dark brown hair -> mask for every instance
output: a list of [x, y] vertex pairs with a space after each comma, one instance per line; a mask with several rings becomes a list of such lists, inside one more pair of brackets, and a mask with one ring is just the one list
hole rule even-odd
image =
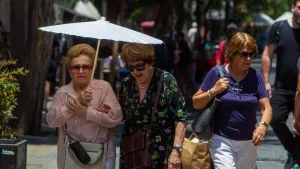
[[241, 50], [245, 48], [252, 51], [253, 52], [257, 52], [258, 50], [255, 39], [250, 35], [246, 33], [237, 32], [232, 38], [231, 38], [228, 45], [226, 49], [226, 58], [230, 61], [228, 62], [232, 62], [237, 53]]
[[147, 64], [153, 65], [155, 57], [154, 56], [154, 49], [153, 45], [149, 44], [142, 44], [132, 43], [128, 43], [124, 45], [123, 45], [121, 54], [120, 56], [126, 65], [130, 62], [142, 61]]
[[300, 1], [300, 0], [294, 0], [294, 1], [293, 5], [296, 6], [297, 2]]
[[92, 64], [93, 62], [94, 61], [96, 52], [95, 51], [90, 45], [86, 44], [79, 44], [77, 45], [73, 45], [75, 46], [71, 47], [67, 53], [66, 57], [66, 61], [67, 65], [71, 65], [70, 64], [72, 60], [73, 59], [81, 55], [85, 55], [89, 57], [91, 61]]

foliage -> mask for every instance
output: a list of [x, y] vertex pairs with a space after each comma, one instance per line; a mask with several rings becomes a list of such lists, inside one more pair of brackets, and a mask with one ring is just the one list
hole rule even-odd
[[26, 75], [29, 71], [23, 68], [17, 68], [15, 67], [16, 63], [16, 61], [3, 61], [0, 65], [0, 96], [1, 100], [0, 101], [0, 138], [7, 138], [11, 139], [15, 136], [13, 136], [13, 131], [7, 124], [10, 119], [14, 119], [16, 118], [12, 113], [13, 109], [15, 108], [18, 103], [17, 102], [17, 95], [20, 90], [19, 82], [18, 81], [16, 77], [18, 75]]

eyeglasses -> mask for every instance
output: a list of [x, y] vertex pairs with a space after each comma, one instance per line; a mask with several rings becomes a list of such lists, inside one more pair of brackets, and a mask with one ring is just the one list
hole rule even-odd
[[74, 72], [79, 72], [81, 68], [84, 72], [92, 70], [93, 66], [91, 65], [72, 65], [68, 67], [70, 68], [69, 69]]
[[145, 63], [141, 64], [139, 64], [132, 66], [134, 65], [132, 65], [127, 66], [126, 64], [126, 68], [129, 72], [133, 72], [135, 68], [137, 71], [141, 71], [145, 70]]
[[244, 59], [248, 58], [249, 56], [252, 60], [253, 59], [256, 57], [257, 53], [255, 52], [239, 52], [239, 56]]

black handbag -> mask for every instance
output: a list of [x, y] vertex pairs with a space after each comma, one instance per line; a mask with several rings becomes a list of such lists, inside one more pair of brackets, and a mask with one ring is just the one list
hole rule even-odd
[[[208, 105], [206, 109], [201, 113], [199, 113], [199, 114], [193, 122], [191, 126], [193, 131], [198, 137], [198, 138], [202, 140], [209, 141], [211, 138], [213, 134], [213, 127], [214, 123], [213, 116], [217, 109], [218, 109], [220, 102], [220, 100], [217, 95]], [[222, 67], [218, 66], [219, 73], [219, 77], [222, 78], [224, 77], [224, 73], [222, 69]]]

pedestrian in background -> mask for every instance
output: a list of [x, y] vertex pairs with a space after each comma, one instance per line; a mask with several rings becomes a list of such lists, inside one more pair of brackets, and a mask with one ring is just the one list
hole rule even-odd
[[[219, 106], [214, 115], [213, 135], [210, 141], [210, 150], [215, 169], [255, 169], [256, 165], [257, 151], [257, 147], [262, 143], [270, 121], [272, 117], [272, 111], [263, 79], [261, 73], [255, 69], [250, 67], [251, 64], [256, 55], [257, 51], [256, 41], [249, 35], [245, 33], [237, 33], [232, 38], [227, 46], [226, 53], [229, 63], [221, 66], [221, 68], [224, 73], [224, 78], [219, 79], [219, 71], [218, 67], [212, 68], [206, 76], [198, 92], [193, 97], [193, 104], [196, 109], [204, 109], [217, 97], [221, 100]], [[261, 120], [257, 126], [256, 111], [260, 108], [262, 116]]]
[[[271, 126], [288, 153], [288, 158], [286, 162], [286, 166], [293, 166], [296, 162], [300, 165], [300, 155], [299, 142], [297, 142], [299, 136], [294, 136], [286, 124], [290, 112], [294, 110], [295, 95], [297, 86], [297, 77], [298, 73], [297, 68], [297, 64], [300, 54], [299, 45], [300, 47], [300, 0], [294, 0], [294, 2], [291, 9], [293, 13], [293, 18], [286, 20], [277, 22], [273, 24], [270, 30], [264, 51], [262, 55], [262, 71], [267, 90], [271, 99], [271, 105], [273, 109], [273, 118], [271, 122]], [[274, 54], [276, 54], [277, 61], [274, 88], [272, 92], [269, 78], [272, 60]]]
[[[179, 169], [181, 165], [181, 161], [180, 157], [182, 149], [183, 140], [185, 136], [186, 128], [186, 119], [185, 100], [181, 93], [173, 76], [168, 72], [152, 66], [154, 63], [154, 49], [153, 45], [136, 44], [130, 43], [124, 45], [122, 49], [121, 58], [124, 62], [130, 74], [121, 80], [121, 87], [119, 93], [119, 101], [122, 108], [124, 119], [124, 129], [122, 134], [121, 143], [120, 169], [125, 169], [130, 168], [130, 165], [140, 162], [140, 158], [135, 156], [134, 160], [126, 161], [128, 153], [125, 149], [133, 143], [141, 142], [144, 139], [138, 140], [130, 140], [130, 145], [126, 145], [126, 140], [136, 134], [141, 133], [149, 134], [146, 141], [150, 143], [144, 146], [150, 145], [144, 150], [149, 153], [150, 159], [148, 159], [149, 164], [143, 169], [167, 169], [168, 166], [171, 169]], [[132, 149], [128, 151], [132, 153]], [[161, 89], [159, 87], [161, 83]]]
[[237, 30], [238, 28], [236, 24], [235, 23], [231, 23], [227, 26], [226, 35], [227, 39], [220, 42], [219, 47], [215, 56], [216, 64], [217, 66], [221, 66], [220, 65], [228, 63], [228, 61], [226, 57], [225, 56], [226, 48], [231, 38], [238, 32]]
[[73, 142], [77, 141], [96, 144], [107, 144], [108, 149], [103, 151], [107, 152], [106, 169], [115, 169], [116, 147], [115, 138], [110, 132], [116, 125], [120, 123], [123, 117], [119, 103], [109, 83], [102, 80], [93, 80], [91, 84], [90, 83], [93, 67], [93, 62], [95, 58], [95, 51], [91, 46], [84, 44], [81, 44], [71, 47], [67, 54], [67, 66], [72, 80], [70, 84], [60, 87], [54, 96], [52, 103], [47, 114], [47, 120], [50, 127], [58, 127], [58, 151], [57, 155], [58, 169], [64, 169], [66, 163], [65, 159], [67, 152], [65, 150], [66, 143], [64, 143], [66, 136]]
[[[176, 42], [177, 46], [177, 50], [179, 51], [179, 61], [177, 65], [177, 69], [175, 73], [175, 76], [179, 87], [182, 93], [185, 95], [187, 94], [187, 89], [192, 89], [191, 90], [194, 94], [198, 89], [195, 79], [195, 75], [196, 65], [194, 56], [186, 40], [185, 41], [185, 36], [183, 32], [178, 32], [175, 37]], [[189, 86], [185, 90], [184, 85], [183, 77], [187, 77], [187, 85]]]

